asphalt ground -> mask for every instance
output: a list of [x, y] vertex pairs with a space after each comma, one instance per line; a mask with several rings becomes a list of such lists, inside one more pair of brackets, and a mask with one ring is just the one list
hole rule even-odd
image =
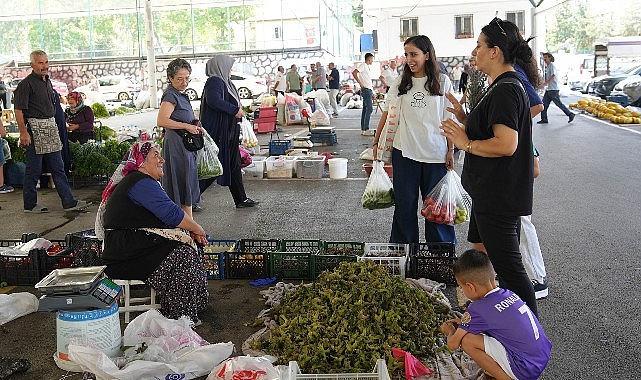
[[[641, 373], [641, 330], [638, 315], [641, 304], [638, 290], [641, 277], [639, 232], [641, 228], [639, 180], [641, 172], [641, 157], [638, 152], [641, 135], [640, 126], [620, 127], [580, 114], [572, 123], [554, 106], [550, 107], [548, 125], [534, 125], [534, 140], [541, 153], [541, 175], [535, 182], [533, 221], [537, 228], [548, 274], [550, 295], [538, 303], [542, 325], [554, 345], [551, 360], [542, 379], [638, 379]], [[349, 159], [347, 180], [318, 179], [258, 180], [245, 182], [248, 195], [262, 203], [256, 208], [236, 209], [227, 188], [211, 187], [204, 195], [204, 212], [194, 215], [212, 237], [219, 239], [261, 238], [385, 242], [389, 237], [392, 209], [369, 211], [360, 207], [360, 199], [367, 179], [357, 155], [371, 143], [371, 138], [359, 135], [360, 110], [342, 110], [339, 117], [331, 120], [338, 136], [338, 145], [314, 149]], [[65, 234], [93, 227], [97, 204], [82, 212], [65, 213], [54, 191], [46, 189], [40, 191], [39, 201], [50, 208], [51, 213], [39, 215], [22, 213], [22, 194], [20, 189], [13, 193], [0, 195], [2, 223], [1, 239], [16, 239], [24, 232], [35, 232], [51, 239], [62, 239]], [[1, 329], [0, 356], [27, 357], [33, 364], [32, 371], [15, 379], [61, 379], [65, 373], [55, 367], [51, 356], [55, 349], [55, 316], [50, 313], [35, 313], [5, 324]], [[236, 328], [225, 319], [251, 320], [256, 314], [247, 303], [259, 310], [258, 292], [242, 280], [210, 281], [211, 309], [204, 321], [203, 337], [211, 342], [232, 340], [238, 346], [249, 333]], [[108, 126], [135, 125], [150, 129], [155, 124], [155, 111], [111, 118], [103, 122]], [[77, 197], [97, 202], [100, 196], [101, 187], [75, 189]], [[458, 243], [457, 252], [467, 250], [466, 225], [457, 226]], [[305, 133], [305, 126], [286, 126], [283, 133]], [[375, 127], [381, 111], [372, 115], [371, 126]], [[270, 139], [268, 135], [258, 135], [263, 145]], [[20, 287], [13, 291], [36, 289]]]

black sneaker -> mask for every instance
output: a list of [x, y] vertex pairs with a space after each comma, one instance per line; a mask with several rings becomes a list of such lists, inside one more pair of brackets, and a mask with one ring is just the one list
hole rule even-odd
[[203, 207], [198, 204], [193, 204], [192, 207], [192, 212], [200, 212], [204, 211]]
[[538, 124], [548, 124], [548, 121], [546, 120], [541, 120], [536, 123]]
[[260, 203], [249, 198], [246, 199], [246, 200], [238, 204], [236, 204], [236, 208], [244, 208], [253, 207], [259, 204]]
[[569, 123], [571, 123], [574, 119], [576, 115], [573, 113], [572, 112], [569, 116], [568, 124]]
[[545, 282], [541, 283], [536, 280], [533, 279], [532, 282], [535, 294], [536, 300], [541, 299], [547, 297], [549, 292], [547, 283]]

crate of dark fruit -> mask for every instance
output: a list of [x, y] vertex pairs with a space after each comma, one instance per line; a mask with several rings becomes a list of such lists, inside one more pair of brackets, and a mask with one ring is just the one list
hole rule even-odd
[[241, 239], [239, 245], [239, 252], [225, 252], [225, 276], [229, 279], [257, 279], [269, 277], [269, 252], [277, 251], [279, 247], [279, 240], [275, 239]]
[[41, 273], [41, 277], [45, 276], [55, 269], [96, 266], [102, 265], [100, 248], [89, 246], [84, 247], [80, 246], [76, 248], [69, 246], [66, 240], [50, 240], [53, 244], [50, 248], [40, 253]]
[[279, 280], [311, 280], [313, 277], [313, 271], [312, 252], [288, 252], [276, 251], [269, 254], [270, 266], [270, 277], [275, 277]]
[[455, 248], [454, 244], [449, 242], [429, 242], [427, 243], [416, 243], [411, 245], [410, 252], [410, 277], [415, 278], [426, 278], [443, 283], [450, 284], [457, 284], [453, 272], [453, 267], [456, 261]]
[[19, 240], [0, 240], [0, 283], [3, 285], [12, 285], [33, 286], [41, 279], [40, 272], [40, 264], [39, 260], [40, 254], [40, 250], [35, 249], [25, 253], [12, 248], [16, 247], [23, 242]]

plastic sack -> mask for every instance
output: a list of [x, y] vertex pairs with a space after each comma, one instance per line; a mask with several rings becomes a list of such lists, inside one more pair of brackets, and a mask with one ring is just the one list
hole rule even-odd
[[240, 124], [241, 128], [242, 141], [242, 145], [248, 148], [252, 148], [258, 146], [258, 141], [251, 124], [247, 118], [243, 117]]
[[239, 146], [239, 148], [241, 159], [241, 168], [247, 167], [248, 166], [252, 164], [253, 160], [250, 151], [242, 146]]
[[10, 147], [7, 140], [5, 139], [1, 139], [0, 137], [0, 139], [2, 143], [2, 147], [5, 158], [5, 160], [9, 160], [12, 159]]
[[37, 311], [39, 302], [36, 296], [27, 292], [18, 292], [20, 293], [4, 294], [0, 294], [0, 325], [4, 324], [20, 317]]
[[393, 357], [397, 359], [401, 359], [404, 361], [405, 377], [406, 380], [412, 380], [413, 378], [421, 376], [427, 374], [431, 374], [434, 372], [432, 370], [426, 367], [423, 363], [410, 353], [400, 349], [396, 348], [391, 348]]
[[374, 160], [373, 153], [373, 148], [367, 148], [361, 152], [359, 158], [362, 160], [368, 161], [372, 161]]
[[391, 162], [392, 151], [393, 149], [393, 144], [400, 118], [400, 114], [401, 110], [400, 105], [400, 97], [395, 101], [388, 105], [387, 117], [384, 126], [379, 137], [377, 149], [377, 159], [387, 163]]
[[421, 213], [428, 221], [440, 224], [454, 225], [469, 221], [472, 203], [471, 197], [464, 189], [461, 183], [461, 179], [454, 170], [449, 170], [445, 176], [441, 179], [425, 198]]
[[206, 380], [280, 380], [280, 373], [268, 358], [264, 357], [238, 356], [226, 360], [213, 369]]
[[196, 163], [197, 167], [198, 177], [199, 180], [217, 177], [223, 174], [223, 168], [218, 156], [219, 149], [213, 139], [205, 131], [204, 136], [204, 145], [203, 149], [197, 151]]
[[285, 114], [286, 124], [289, 125], [294, 124], [298, 124], [302, 123], [301, 110], [298, 99], [296, 94], [287, 93], [285, 96]]
[[137, 380], [142, 379], [193, 379], [209, 374], [213, 368], [231, 355], [234, 347], [232, 342], [224, 343], [210, 344], [203, 339], [190, 327], [191, 322], [186, 316], [176, 320], [164, 317], [157, 310], [152, 309], [136, 317], [125, 329], [123, 338], [124, 356], [111, 359], [97, 347], [86, 346], [72, 340], [68, 346], [69, 358], [78, 365], [81, 370], [93, 373], [99, 379]]
[[384, 169], [384, 163], [380, 161], [373, 161], [373, 168], [371, 173], [361, 200], [362, 207], [371, 210], [392, 207], [394, 204], [394, 195], [392, 182]]

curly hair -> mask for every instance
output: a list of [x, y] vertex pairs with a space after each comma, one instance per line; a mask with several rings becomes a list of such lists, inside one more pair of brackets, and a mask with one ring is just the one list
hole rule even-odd
[[191, 74], [192, 70], [191, 65], [185, 60], [181, 58], [176, 58], [169, 63], [167, 67], [167, 77], [169, 78], [173, 78], [180, 69], [187, 69], [190, 74]]
[[[434, 47], [430, 39], [424, 35], [417, 35], [409, 38], [405, 41], [404, 45], [413, 44], [425, 54], [428, 54], [428, 58], [425, 63], [425, 70], [427, 78], [425, 89], [432, 95], [442, 95], [440, 85], [440, 69], [436, 57]], [[404, 65], [401, 81], [398, 88], [399, 91], [399, 95], [405, 95], [412, 87], [412, 80], [413, 74], [410, 69], [407, 61]]]

